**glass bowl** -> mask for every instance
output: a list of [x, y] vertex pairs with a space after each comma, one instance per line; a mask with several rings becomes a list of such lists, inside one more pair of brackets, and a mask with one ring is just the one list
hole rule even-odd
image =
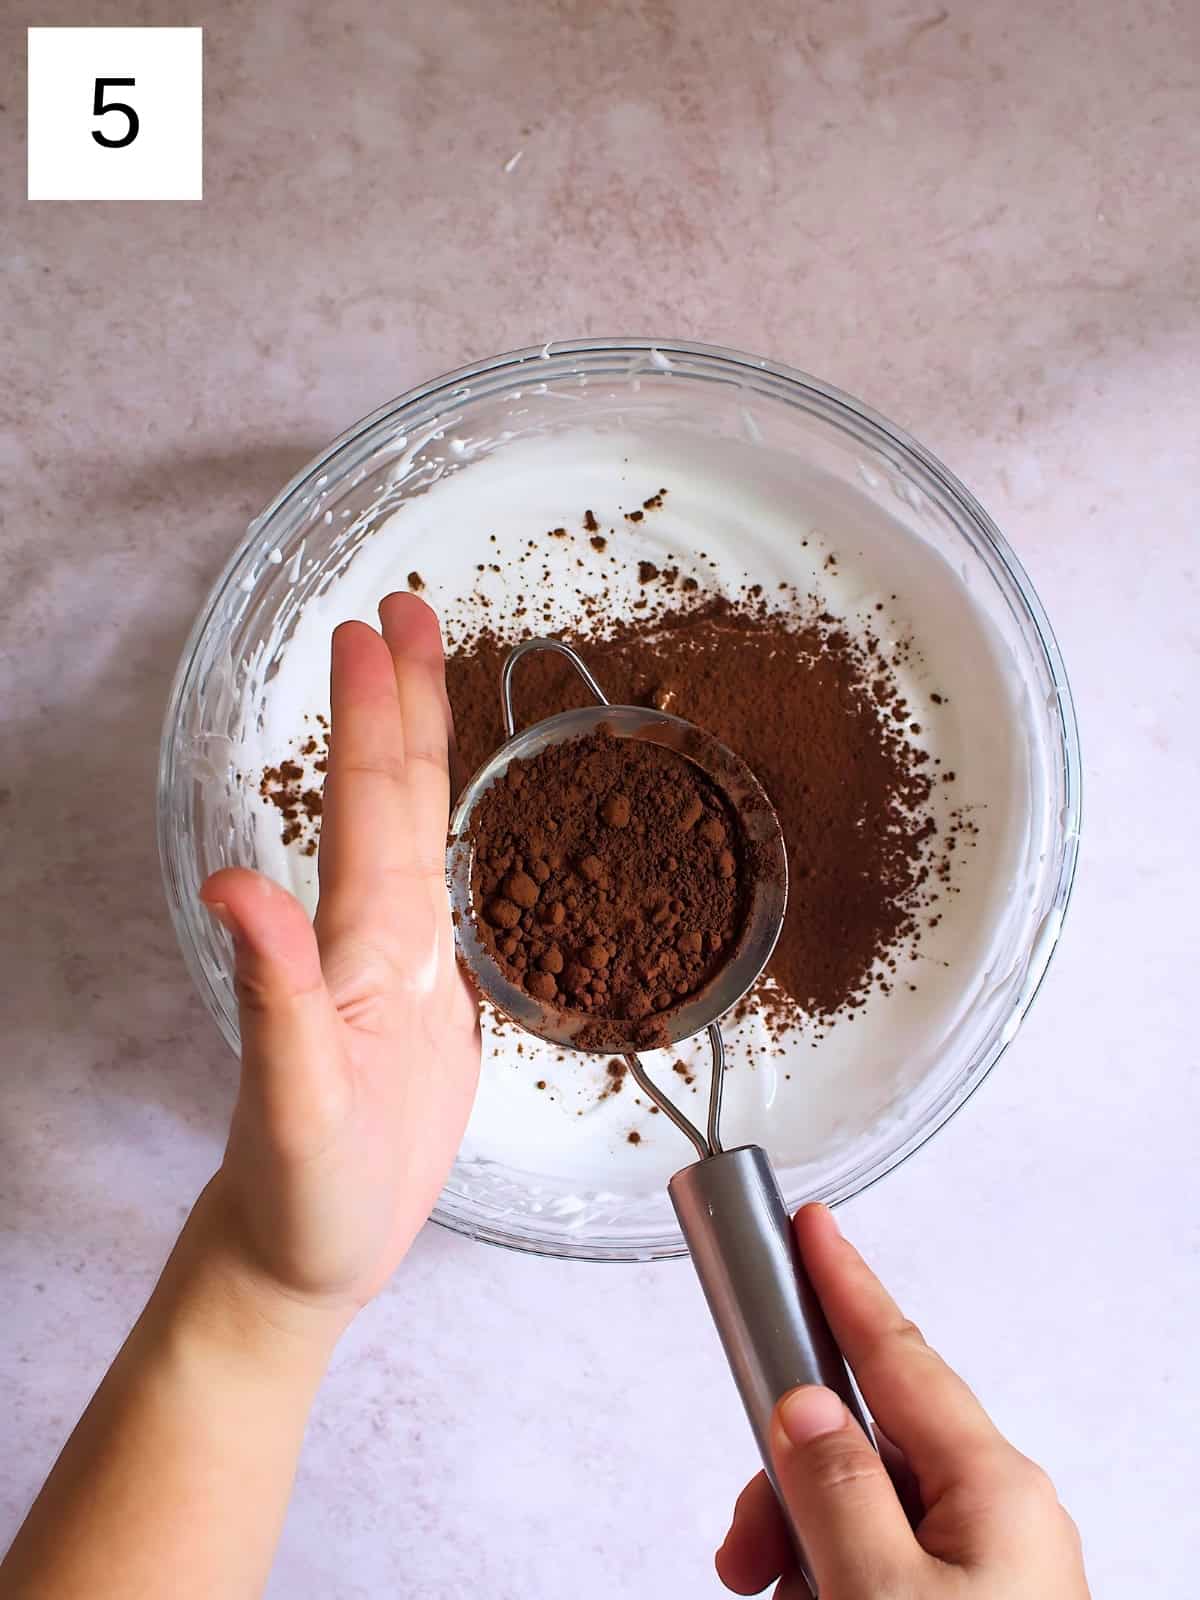
[[[327, 591], [384, 521], [454, 476], [526, 439], [551, 440], [583, 427], [614, 443], [660, 434], [701, 444], [714, 472], [795, 470], [798, 516], [809, 497], [827, 520], [844, 515], [883, 546], [900, 534], [928, 565], [931, 628], [951, 627], [943, 577], [965, 596], [1012, 699], [1006, 734], [1021, 758], [1022, 843], [1008, 861], [986, 953], [964, 976], [936, 1047], [915, 1055], [908, 1071], [852, 1115], [838, 1108], [836, 1082], [814, 1095], [814, 1143], [800, 1155], [772, 1150], [789, 1206], [814, 1198], [837, 1204], [877, 1180], [918, 1148], [963, 1104], [1011, 1041], [1047, 969], [1067, 905], [1078, 851], [1080, 770], [1074, 710], [1062, 660], [1038, 597], [1005, 540], [977, 501], [929, 451], [861, 403], [803, 373], [734, 351], [667, 340], [621, 339], [556, 343], [485, 360], [414, 390], [350, 428], [294, 479], [253, 522], [212, 589], [186, 644], [166, 712], [158, 780], [158, 836], [168, 903], [189, 971], [230, 1048], [239, 1048], [230, 941], [199, 906], [198, 888], [209, 872], [228, 864], [262, 866], [254, 791], [235, 769], [248, 718], [258, 716], [304, 606]], [[436, 1221], [474, 1238], [540, 1253], [593, 1260], [644, 1260], [681, 1254], [683, 1243], [658, 1176], [637, 1193], [490, 1160], [464, 1149], [433, 1214]], [[725, 1132], [771, 1144], [770, 1122], [750, 1120]]]

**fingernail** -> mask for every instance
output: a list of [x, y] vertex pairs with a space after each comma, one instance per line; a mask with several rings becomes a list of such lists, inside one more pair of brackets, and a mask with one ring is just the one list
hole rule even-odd
[[201, 901], [209, 913], [232, 935], [237, 931], [226, 904], [222, 902]]
[[845, 1425], [847, 1414], [843, 1401], [830, 1389], [818, 1386], [805, 1386], [792, 1391], [780, 1402], [779, 1419], [783, 1432], [792, 1446], [800, 1446], [816, 1438], [838, 1431]]

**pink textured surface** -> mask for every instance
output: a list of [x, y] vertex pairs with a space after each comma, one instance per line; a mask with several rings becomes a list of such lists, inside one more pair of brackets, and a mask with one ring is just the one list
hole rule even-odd
[[[1089, 786], [1082, 876], [1064, 945], [1033, 1018], [990, 1085], [934, 1146], [848, 1210], [847, 1225], [1022, 1445], [1050, 1467], [1085, 1531], [1097, 1594], [1191, 1595], [1200, 1551], [1186, 1465], [1195, 1406], [1197, 1076], [1186, 976], [1197, 968], [1195, 798], [1197, 400], [1200, 396], [1200, 11], [1189, 1], [827, 0], [805, 4], [668, 0], [416, 6], [93, 3], [42, 0], [37, 24], [205, 24], [206, 198], [202, 204], [26, 204], [22, 14], [0, 20], [4, 313], [0, 321], [0, 589], [6, 734], [0, 796], [5, 1071], [0, 1083], [0, 1380], [7, 1447], [0, 1465], [0, 1537], [18, 1518], [145, 1293], [185, 1209], [217, 1158], [234, 1072], [186, 980], [157, 888], [151, 796], [160, 708], [190, 617], [246, 520], [330, 435], [407, 386], [487, 352], [581, 334], [644, 333], [731, 343], [804, 367], [863, 397], [925, 440], [974, 487], [1016, 544], [1054, 619], [1079, 696]], [[271, 1595], [519, 1598], [717, 1594], [709, 1557], [752, 1452], [686, 1263], [605, 1272], [510, 1257], [428, 1231], [394, 1285], [348, 1337], [317, 1407]]]

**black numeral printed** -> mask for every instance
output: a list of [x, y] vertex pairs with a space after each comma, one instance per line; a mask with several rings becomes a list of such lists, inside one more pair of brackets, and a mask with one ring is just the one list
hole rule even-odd
[[133, 87], [136, 83], [134, 78], [95, 78], [93, 115], [99, 117], [115, 111], [127, 119], [126, 131], [119, 137], [110, 137], [98, 130], [92, 130], [92, 137], [99, 144], [107, 148], [118, 149], [130, 145], [138, 135], [140, 123], [136, 110], [125, 102], [114, 100], [105, 102], [104, 94], [107, 89], [118, 87]]

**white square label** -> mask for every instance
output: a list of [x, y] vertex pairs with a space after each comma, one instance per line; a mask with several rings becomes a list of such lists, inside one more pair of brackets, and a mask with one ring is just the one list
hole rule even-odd
[[28, 199], [33, 200], [202, 200], [202, 28], [51, 28], [28, 28]]

